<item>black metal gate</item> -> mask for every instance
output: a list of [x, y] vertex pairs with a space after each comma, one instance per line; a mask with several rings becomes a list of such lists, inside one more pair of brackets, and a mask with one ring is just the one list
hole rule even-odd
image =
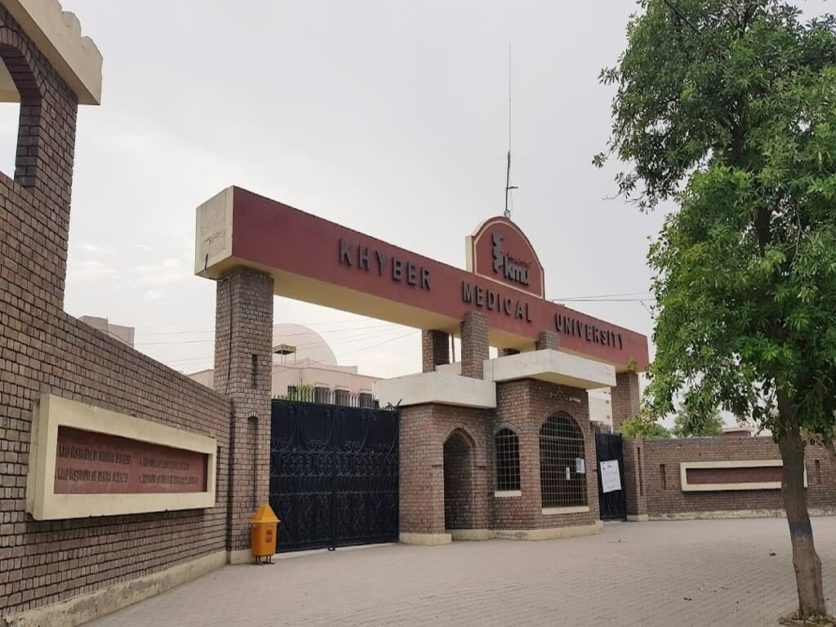
[[399, 422], [397, 412], [384, 410], [273, 399], [270, 471], [270, 505], [282, 521], [279, 531], [278, 551], [286, 551], [396, 541], [398, 537], [398, 457]]
[[[596, 450], [598, 462], [598, 479], [600, 514], [601, 520], [625, 520], [627, 515], [626, 498], [624, 487], [623, 441], [621, 436], [616, 434], [596, 433]], [[617, 484], [621, 489], [613, 489]], [[614, 481], [616, 472], [618, 481]], [[616, 468], [612, 462], [618, 463]]]

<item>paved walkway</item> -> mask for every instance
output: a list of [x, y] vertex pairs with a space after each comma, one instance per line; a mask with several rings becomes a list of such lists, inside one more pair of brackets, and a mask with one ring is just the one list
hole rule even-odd
[[[775, 625], [777, 617], [794, 609], [795, 591], [788, 532], [784, 519], [610, 523], [599, 536], [539, 542], [508, 541], [458, 542], [440, 548], [391, 545], [316, 553], [282, 559], [269, 566], [230, 566], [93, 623], [96, 627], [127, 626], [407, 625], [583, 625], [746, 626]], [[836, 517], [814, 519], [813, 524], [831, 610], [836, 610]]]

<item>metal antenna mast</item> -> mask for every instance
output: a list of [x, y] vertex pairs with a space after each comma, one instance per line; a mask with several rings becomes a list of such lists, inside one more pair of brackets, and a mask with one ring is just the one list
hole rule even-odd
[[510, 185], [511, 156], [511, 124], [512, 120], [511, 113], [511, 47], [509, 43], [508, 54], [508, 144], [507, 159], [504, 216], [510, 220], [511, 212], [509, 205], [510, 192], [519, 188], [515, 186]]

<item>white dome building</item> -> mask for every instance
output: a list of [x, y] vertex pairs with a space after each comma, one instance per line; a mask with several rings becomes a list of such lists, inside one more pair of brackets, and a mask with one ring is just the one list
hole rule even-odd
[[[300, 400], [347, 405], [373, 406], [372, 385], [378, 378], [359, 374], [356, 366], [340, 366], [330, 346], [316, 331], [300, 324], [282, 323], [273, 326], [272, 393], [274, 397], [288, 397]], [[208, 369], [187, 376], [211, 388], [214, 383], [214, 369]]]
[[279, 361], [283, 363], [294, 363], [299, 364], [306, 363], [317, 364], [329, 367], [337, 367], [337, 360], [329, 345], [320, 335], [310, 328], [299, 324], [281, 323], [273, 326], [273, 343], [274, 353], [279, 359], [274, 358], [274, 362]]

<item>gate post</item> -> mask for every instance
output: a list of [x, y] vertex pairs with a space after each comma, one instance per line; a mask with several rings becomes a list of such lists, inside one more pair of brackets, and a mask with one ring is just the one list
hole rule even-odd
[[273, 280], [270, 275], [247, 268], [234, 268], [217, 281], [214, 381], [214, 390], [230, 398], [233, 407], [230, 426], [229, 477], [227, 512], [227, 550], [229, 563], [250, 562], [249, 547], [250, 518], [258, 506], [268, 501], [269, 483], [270, 439], [273, 300]]
[[623, 452], [625, 483], [625, 492], [627, 512], [627, 520], [634, 522], [643, 522], [648, 520], [647, 497], [644, 483], [645, 479], [644, 465], [645, 461], [644, 441], [640, 438], [634, 439], [624, 437], [623, 442]]
[[639, 415], [640, 409], [640, 391], [639, 378], [637, 372], [627, 371], [616, 373], [616, 386], [611, 388], [612, 418], [614, 432], [619, 432], [620, 426], [624, 421]]

